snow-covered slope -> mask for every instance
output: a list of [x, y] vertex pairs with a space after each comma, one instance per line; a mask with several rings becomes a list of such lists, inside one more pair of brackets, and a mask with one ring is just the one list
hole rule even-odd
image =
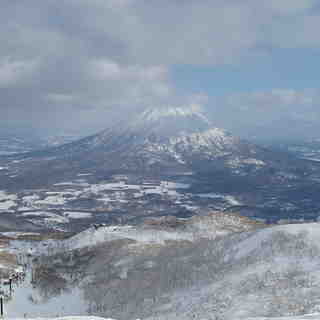
[[98, 246], [104, 243], [126, 239], [139, 246], [150, 245], [165, 246], [169, 240], [178, 242], [183, 241], [195, 242], [203, 238], [213, 240], [233, 233], [251, 231], [264, 226], [264, 225], [249, 219], [237, 215], [218, 212], [212, 212], [206, 216], [199, 217], [195, 216], [187, 219], [180, 219], [173, 217], [154, 218], [146, 220], [142, 226], [133, 226], [129, 225], [123, 226], [92, 226], [69, 239], [58, 241], [48, 241], [49, 246], [45, 246], [45, 251], [43, 251], [42, 243], [39, 244], [38, 249], [34, 246], [34, 254], [43, 254], [49, 247], [50, 255], [54, 252], [61, 252]]
[[[9, 320], [115, 320], [115, 319], [90, 316], [69, 316], [69, 317], [49, 318], [21, 318], [23, 319], [15, 318], [6, 318]], [[251, 318], [241, 319], [244, 320], [319, 320], [320, 318], [320, 314], [315, 314], [313, 315], [308, 315], [296, 317], [290, 317], [270, 318]], [[135, 319], [132, 318], [127, 320], [137, 320], [139, 319]]]
[[[97, 298], [105, 310], [113, 310], [111, 317], [122, 319], [137, 318], [152, 320], [210, 319], [225, 320], [245, 320], [252, 318], [284, 317], [284, 319], [309, 319], [298, 315], [313, 314], [312, 319], [317, 319], [316, 314], [320, 312], [320, 227], [320, 223], [289, 225], [282, 225], [266, 228], [232, 215], [220, 216], [214, 216], [192, 218], [187, 220], [171, 218], [150, 220], [140, 227], [102, 227], [97, 230], [92, 228], [70, 239], [63, 241], [56, 248], [48, 246], [43, 247], [49, 252], [49, 256], [43, 257], [43, 263], [53, 270], [59, 270], [67, 273], [71, 270], [81, 270], [79, 281], [90, 304], [95, 306]], [[64, 279], [71, 278], [63, 274]]]
[[[104, 318], [89, 316], [68, 316], [70, 317], [50, 318], [34, 318], [36, 319], [28, 318], [22, 318], [24, 319], [31, 320], [116, 320], [114, 319], [108, 318]], [[253, 318], [241, 319], [244, 320], [319, 320], [320, 318], [320, 314], [316, 314], [314, 315], [310, 315], [295, 317], [291, 317], [271, 318]], [[16, 318], [8, 318], [8, 320], [22, 320], [22, 319]]]
[[116, 320], [114, 319], [108, 318], [104, 318], [93, 316], [69, 316], [65, 317], [49, 318], [43, 318], [39, 317], [35, 318], [7, 318], [6, 316], [6, 319], [11, 320]]
[[251, 318], [241, 319], [244, 320], [319, 320], [320, 318], [320, 314], [308, 314], [310, 315], [296, 316], [298, 317], [293, 316], [272, 318], [264, 318], [266, 317], [260, 318]]
[[[24, 318], [20, 319], [18, 318], [6, 318], [9, 320], [61, 320], [115, 320], [117, 319], [105, 318], [90, 316], [68, 316], [70, 317], [49, 318], [34, 318], [36, 319], [28, 318]], [[244, 318], [240, 320], [319, 320], [320, 318], [320, 314], [310, 314], [308, 315], [301, 316], [295, 317], [287, 317], [267, 318]], [[137, 319], [132, 318], [127, 320], [139, 320], [141, 319]], [[233, 319], [236, 320], [238, 319]]]
[[[214, 244], [218, 249], [212, 251], [215, 257], [214, 264], [208, 263], [206, 267], [215, 269], [214, 280], [195, 285], [186, 290], [178, 290], [170, 297], [170, 303], [165, 310], [159, 307], [157, 312], [147, 319], [157, 320], [172, 319], [210, 319], [210, 315], [214, 314], [217, 319], [229, 320], [266, 319], [290, 319], [320, 319], [316, 313], [320, 311], [320, 293], [319, 289], [320, 277], [319, 269], [320, 263], [319, 255], [320, 249], [320, 224], [285, 225], [264, 229], [247, 234], [238, 235]], [[310, 313], [315, 315], [309, 316], [297, 316]]]

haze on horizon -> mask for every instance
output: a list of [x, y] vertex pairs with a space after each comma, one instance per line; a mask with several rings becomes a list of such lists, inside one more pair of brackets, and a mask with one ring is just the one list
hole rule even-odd
[[2, 0], [0, 6], [0, 77], [1, 113], [0, 122], [1, 132], [27, 131], [43, 134], [75, 132], [80, 135], [90, 134], [103, 129], [124, 115], [129, 119], [131, 114], [146, 108], [177, 107], [199, 105], [208, 111], [215, 126], [224, 128], [239, 136], [278, 139], [289, 138], [319, 138], [318, 129], [320, 125], [318, 71], [320, 43], [317, 31], [320, 26], [320, 6], [316, 0], [248, 0], [244, 1], [222, 0], [65, 0], [61, 1], [47, 0]]

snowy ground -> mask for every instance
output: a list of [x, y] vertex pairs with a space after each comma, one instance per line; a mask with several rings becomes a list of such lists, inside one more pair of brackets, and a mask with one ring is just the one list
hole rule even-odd
[[241, 201], [234, 196], [216, 193], [202, 193], [196, 194], [190, 193], [190, 183], [165, 180], [151, 181], [139, 181], [139, 183], [129, 182], [127, 176], [112, 178], [108, 181], [97, 184], [88, 182], [85, 178], [90, 177], [89, 173], [80, 173], [81, 179], [57, 184], [47, 189], [24, 190], [16, 194], [12, 192], [0, 191], [0, 213], [13, 213], [12, 217], [32, 224], [37, 228], [48, 228], [69, 231], [77, 220], [84, 224], [87, 219], [89, 225], [95, 221], [110, 223], [110, 213], [117, 212], [114, 219], [123, 219], [130, 211], [130, 218], [145, 215], [175, 215], [180, 213], [187, 217], [208, 209], [224, 210], [230, 207], [242, 205]]
[[[81, 178], [81, 181], [65, 182], [57, 184], [50, 190], [29, 190], [20, 194], [11, 194], [0, 190], [0, 210], [7, 210], [15, 206], [15, 211], [22, 211], [40, 209], [47, 210], [60, 208], [59, 209], [69, 208], [69, 202], [79, 199], [92, 198], [97, 199], [101, 206], [116, 202], [123, 203], [150, 195], [157, 195], [162, 198], [171, 199], [173, 202], [182, 206], [185, 205], [192, 196], [188, 191], [190, 184], [171, 181], [154, 181], [153, 183], [143, 182], [140, 184], [131, 184], [124, 181], [113, 181], [97, 184], [90, 184]], [[195, 197], [209, 200], [218, 199], [225, 203], [225, 207], [241, 204], [235, 197], [221, 194], [210, 194], [199, 194]]]
[[320, 314], [314, 314], [312, 315], [307, 315], [295, 317], [286, 317], [268, 318], [251, 318], [241, 319], [244, 320], [319, 320], [320, 318]]
[[[71, 317], [50, 318], [21, 318], [6, 318], [9, 320], [61, 320], [115, 320], [115, 319], [90, 316], [69, 316]], [[313, 315], [309, 315], [294, 317], [290, 317], [270, 318], [245, 318], [241, 319], [242, 320], [319, 320], [320, 318], [320, 314], [315, 314]], [[139, 320], [141, 319], [131, 319], [133, 320]], [[233, 319], [236, 320], [240, 320], [240, 319]], [[206, 320], [208, 319], [204, 319], [202, 320]], [[183, 320], [183, 318], [180, 319]]]
[[[6, 318], [9, 320], [61, 320], [114, 320], [116, 319], [107, 318], [103, 318], [91, 316], [73, 316], [69, 317], [51, 318], [33, 318], [35, 319], [29, 318], [21, 318], [23, 319], [15, 318]], [[296, 317], [291, 317], [271, 318], [245, 318], [241, 319], [242, 320], [319, 320], [320, 318], [320, 314], [315, 314], [313, 315], [308, 315]], [[131, 319], [133, 320], [139, 320], [141, 319]], [[240, 319], [233, 319], [236, 320], [240, 320]], [[206, 320], [208, 319], [204, 319], [202, 320]], [[183, 320], [183, 318], [180, 319]]]
[[115, 319], [108, 318], [104, 318], [92, 316], [70, 316], [68, 317], [48, 318], [7, 318], [5, 319], [12, 320], [49, 320], [113, 320]]
[[[278, 316], [285, 316], [273, 320], [291, 320], [320, 319], [316, 313], [320, 311], [320, 294], [319, 290], [320, 278], [320, 227], [319, 223], [277, 226], [266, 228], [262, 225], [257, 225], [248, 219], [233, 215], [215, 214], [187, 219], [166, 218], [151, 219], [140, 226], [104, 226], [92, 227], [69, 239], [57, 241], [49, 240], [40, 242], [37, 247], [34, 242], [12, 240], [12, 252], [28, 252], [37, 258], [35, 270], [47, 270], [40, 274], [35, 283], [40, 288], [25, 287], [22, 292], [17, 289], [26, 306], [32, 302], [22, 297], [32, 297], [32, 301], [38, 301], [38, 306], [33, 304], [30, 316], [38, 315], [37, 310], [56, 305], [59, 302], [76, 297], [74, 309], [59, 310], [60, 315], [77, 313], [86, 315], [87, 309], [82, 310], [80, 306], [90, 306], [92, 313], [117, 319], [169, 320], [202, 320], [206, 319], [229, 320], [266, 320]], [[17, 302], [12, 302], [10, 312], [16, 311]], [[311, 316], [292, 316], [304, 313], [314, 314]], [[62, 289], [54, 287], [60, 283]], [[68, 302], [68, 308], [73, 305]]]

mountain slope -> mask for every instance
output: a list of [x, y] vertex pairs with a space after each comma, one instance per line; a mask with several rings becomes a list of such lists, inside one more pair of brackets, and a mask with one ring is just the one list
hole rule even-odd
[[[41, 257], [35, 270], [41, 271], [41, 266], [57, 276], [68, 280], [68, 286], [74, 286], [76, 282], [83, 290], [87, 305], [95, 306], [92, 313], [103, 316], [110, 315], [116, 319], [139, 318], [153, 320], [207, 319], [228, 320], [246, 319], [250, 317], [277, 317], [294, 316], [320, 312], [319, 273], [319, 237], [320, 225], [316, 223], [308, 224], [278, 226], [267, 228], [256, 225], [248, 220], [230, 215], [224, 217], [216, 213], [208, 217], [194, 218], [188, 221], [176, 221], [176, 225], [161, 224], [155, 227], [155, 220], [152, 225], [102, 227], [97, 230], [91, 228], [69, 239], [61, 241], [51, 248], [40, 246], [42, 254], [46, 249], [49, 255]], [[47, 293], [53, 284], [39, 274], [40, 288], [46, 287]], [[228, 228], [235, 227], [235, 232]], [[203, 233], [202, 225], [206, 227]]]

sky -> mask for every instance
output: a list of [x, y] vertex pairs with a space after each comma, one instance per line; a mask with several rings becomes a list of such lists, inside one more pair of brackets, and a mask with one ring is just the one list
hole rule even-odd
[[320, 90], [318, 82], [320, 43], [320, 2], [315, 0], [96, 0], [0, 0], [0, 127], [4, 130], [27, 130], [46, 134], [75, 133], [83, 135], [94, 133], [111, 125], [118, 118], [130, 116], [146, 108], [160, 108], [164, 106], [182, 107], [196, 104], [206, 110], [215, 126], [225, 128], [235, 134], [246, 138], [255, 137], [275, 139], [292, 138], [319, 138], [320, 114], [319, 110]]

